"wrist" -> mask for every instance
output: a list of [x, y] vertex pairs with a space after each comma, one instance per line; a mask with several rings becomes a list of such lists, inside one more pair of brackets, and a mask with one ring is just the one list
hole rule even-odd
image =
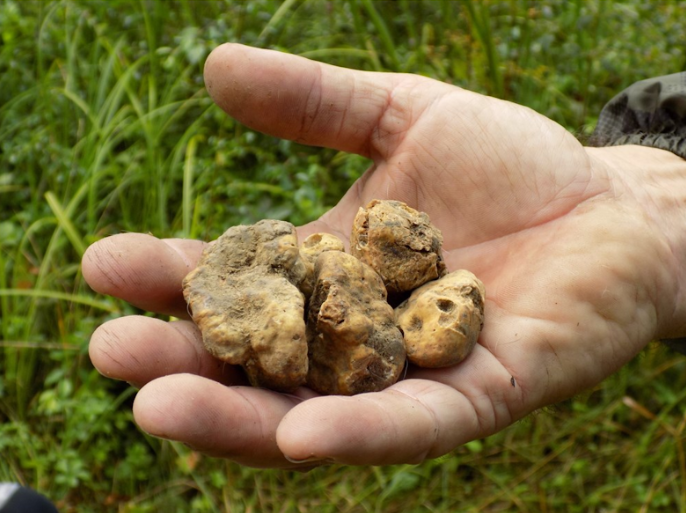
[[590, 157], [604, 165], [612, 179], [615, 195], [620, 201], [633, 203], [653, 228], [655, 241], [655, 254], [645, 263], [653, 268], [646, 276], [653, 281], [654, 301], [659, 320], [657, 328], [656, 338], [673, 338], [686, 336], [686, 160], [665, 150], [635, 145], [599, 148], [586, 148]]

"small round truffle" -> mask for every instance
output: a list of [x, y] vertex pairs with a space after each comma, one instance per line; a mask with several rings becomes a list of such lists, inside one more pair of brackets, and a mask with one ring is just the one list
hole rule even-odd
[[470, 271], [459, 270], [448, 274], [438, 280], [426, 284], [413, 292], [410, 298], [396, 308], [396, 321], [403, 333], [408, 359], [418, 366], [432, 368], [451, 366], [463, 361], [473, 349], [478, 339], [483, 323], [485, 290], [483, 284]]
[[427, 282], [443, 276], [447, 271], [441, 255], [442, 233], [431, 224], [427, 214], [413, 209], [402, 202], [389, 200], [373, 200], [364, 208], [360, 208], [354, 220], [351, 236], [351, 254], [370, 266], [381, 276], [390, 296], [396, 295], [413, 290]]

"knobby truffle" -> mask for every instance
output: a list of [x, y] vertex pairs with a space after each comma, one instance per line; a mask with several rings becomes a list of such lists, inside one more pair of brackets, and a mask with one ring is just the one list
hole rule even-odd
[[197, 268], [187, 275], [183, 282], [183, 291], [194, 321], [201, 331], [204, 344], [210, 353], [223, 361], [243, 366], [252, 385], [285, 391], [292, 390], [305, 383], [308, 368], [306, 331], [304, 318], [305, 298], [298, 288], [306, 277], [307, 268], [300, 259], [295, 229], [291, 224], [283, 221], [265, 220], [253, 225], [232, 227], [204, 251]]
[[464, 360], [474, 347], [478, 339], [484, 320], [484, 286], [473, 274], [465, 270], [459, 270], [448, 274], [438, 280], [426, 284], [413, 292], [410, 298], [396, 308], [396, 321], [403, 333], [408, 359], [417, 366], [433, 368], [454, 365]]
[[310, 363], [307, 383], [313, 389], [321, 393], [350, 395], [365, 392], [382, 390], [397, 381], [405, 364], [405, 351], [401, 334], [394, 321], [393, 309], [386, 300], [386, 290], [380, 277], [370, 267], [348, 254], [336, 250], [320, 254], [315, 265], [316, 282], [310, 303], [307, 330]]
[[354, 219], [351, 236], [351, 254], [372, 267], [382, 278], [390, 295], [396, 295], [413, 290], [427, 282], [443, 276], [447, 271], [441, 255], [442, 233], [431, 224], [427, 214], [414, 210], [401, 201], [389, 201], [373, 200], [365, 208], [361, 208]]
[[333, 235], [325, 233], [316, 233], [307, 237], [303, 242], [300, 248], [300, 256], [306, 268], [307, 274], [300, 288], [307, 298], [311, 296], [314, 286], [315, 279], [314, 272], [314, 268], [317, 257], [322, 253], [328, 251], [344, 251], [344, 244], [339, 238]]

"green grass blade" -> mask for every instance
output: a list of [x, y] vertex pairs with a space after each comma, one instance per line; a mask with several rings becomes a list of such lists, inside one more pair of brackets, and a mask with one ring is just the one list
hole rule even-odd
[[382, 43], [390, 60], [392, 70], [399, 71], [400, 67], [399, 62], [400, 62], [394, 42], [386, 23], [374, 6], [371, 0], [360, 0], [378, 33]]
[[85, 295], [67, 293], [49, 290], [31, 289], [0, 289], [0, 297], [29, 297], [35, 299], [49, 299], [63, 301], [87, 306], [110, 313], [121, 313], [120, 308], [107, 302], [97, 300]]
[[277, 29], [282, 20], [300, 0], [285, 0], [279, 7], [260, 33], [257, 39], [259, 41], [264, 41], [268, 35]]
[[205, 138], [200, 134], [195, 134], [189, 141], [186, 150], [184, 166], [183, 183], [182, 211], [183, 225], [183, 231], [184, 237], [190, 237], [192, 220], [193, 188], [193, 173], [195, 162], [195, 155], [198, 143]]
[[311, 50], [300, 53], [299, 55], [310, 59], [326, 59], [338, 57], [356, 57], [375, 62], [371, 51], [355, 48], [326, 48], [324, 49]]
[[483, 47], [486, 53], [492, 85], [492, 95], [502, 98], [504, 97], [504, 85], [502, 73], [500, 69], [500, 64], [491, 29], [491, 23], [489, 11], [490, 5], [487, 3], [476, 2], [476, 7], [474, 0], [465, 0], [465, 4], [471, 22], [474, 29], [474, 35]]
[[73, 92], [68, 89], [64, 88], [56, 88], [52, 91], [61, 94], [67, 98], [84, 113], [92, 124], [94, 129], [99, 131], [100, 127], [98, 120], [93, 113], [87, 103], [78, 96]]
[[44, 195], [59, 224], [67, 236], [80, 257], [82, 257], [86, 249], [86, 245], [77, 230], [53, 192], [49, 191]]

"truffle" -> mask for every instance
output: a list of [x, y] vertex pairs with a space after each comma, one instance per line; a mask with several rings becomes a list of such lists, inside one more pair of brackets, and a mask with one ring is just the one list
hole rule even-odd
[[351, 254], [372, 267], [382, 278], [389, 294], [393, 296], [413, 290], [427, 282], [443, 276], [447, 271], [441, 255], [442, 233], [431, 224], [427, 214], [414, 210], [401, 201], [389, 201], [373, 200], [364, 208], [360, 208], [354, 220], [351, 236]]
[[337, 237], [327, 233], [316, 233], [307, 237], [300, 246], [300, 256], [306, 268], [307, 274], [301, 285], [301, 290], [309, 299], [314, 288], [314, 268], [317, 257], [322, 253], [328, 251], [344, 251], [344, 243]]
[[205, 347], [214, 356], [231, 364], [243, 366], [252, 385], [283, 391], [292, 390], [305, 383], [308, 368], [306, 331], [304, 317], [305, 298], [298, 288], [306, 278], [306, 267], [300, 258], [294, 225], [283, 221], [265, 220], [253, 225], [232, 227], [205, 249], [197, 267], [183, 280], [183, 291], [193, 319], [200, 329]]
[[386, 291], [381, 279], [373, 269], [345, 252], [329, 251], [319, 255], [315, 265], [315, 285], [313, 294], [310, 300], [307, 330], [309, 350], [309, 360], [308, 386], [321, 393], [349, 395], [382, 390], [397, 381], [405, 365], [405, 351], [401, 334], [394, 322], [393, 310], [386, 300]]
[[426, 284], [414, 291], [410, 298], [396, 308], [396, 321], [403, 333], [408, 360], [419, 366], [432, 368], [451, 366], [463, 361], [474, 347], [478, 339], [484, 321], [484, 286], [470, 271], [459, 270], [448, 274], [438, 280]]

